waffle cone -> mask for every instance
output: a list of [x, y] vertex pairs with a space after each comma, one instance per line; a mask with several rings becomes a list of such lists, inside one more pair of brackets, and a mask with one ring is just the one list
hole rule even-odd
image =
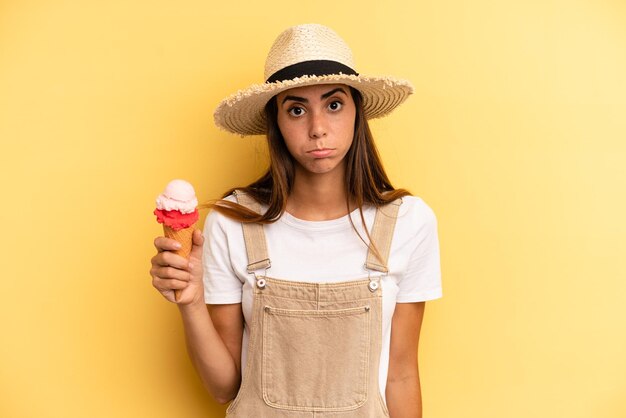
[[192, 248], [192, 238], [193, 232], [195, 228], [195, 224], [187, 228], [179, 230], [175, 230], [165, 225], [163, 226], [165, 237], [173, 239], [177, 241], [181, 244], [181, 248], [174, 252], [179, 255], [183, 257], [188, 259]]
[[[173, 252], [187, 259], [188, 259], [193, 245], [192, 236], [195, 229], [195, 223], [189, 227], [179, 230], [175, 230], [169, 227], [170, 226], [163, 225], [164, 233], [165, 237], [173, 239], [177, 241], [181, 244], [181, 248], [178, 250]], [[178, 302], [180, 294], [180, 290], [175, 290], [175, 298]]]

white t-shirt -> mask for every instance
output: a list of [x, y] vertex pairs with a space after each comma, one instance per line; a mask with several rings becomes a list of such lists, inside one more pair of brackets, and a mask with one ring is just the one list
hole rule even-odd
[[[353, 229], [347, 215], [338, 219], [326, 221], [307, 221], [295, 218], [286, 211], [278, 221], [264, 226], [271, 266], [266, 275], [277, 279], [322, 283], [345, 281], [367, 278], [368, 274], [364, 267], [368, 248]], [[419, 197], [405, 196], [399, 210], [388, 262], [389, 273], [382, 278], [383, 304], [382, 327], [382, 348], [380, 360], [379, 383], [381, 393], [384, 399], [388, 369], [391, 322], [396, 303], [420, 302], [438, 298], [442, 296], [439, 247], [436, 216], [430, 207]], [[242, 374], [246, 364], [248, 343], [253, 300], [254, 276], [246, 271], [248, 263], [241, 224], [212, 210], [207, 217], [204, 228], [205, 243], [203, 253], [205, 300], [207, 304], [222, 304], [241, 303], [245, 321], [242, 351]], [[367, 227], [371, 231], [376, 209], [368, 206], [363, 209]], [[358, 209], [349, 214], [361, 236], [365, 238]]]

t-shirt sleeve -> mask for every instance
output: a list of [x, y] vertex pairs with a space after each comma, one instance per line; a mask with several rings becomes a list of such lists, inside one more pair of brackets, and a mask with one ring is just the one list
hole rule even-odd
[[225, 223], [228, 222], [224, 217], [215, 211], [211, 211], [206, 219], [203, 233], [204, 237], [203, 256], [203, 262], [204, 274], [203, 278], [205, 303], [210, 304], [221, 304], [240, 303], [242, 299], [242, 282], [236, 274], [232, 266]]
[[442, 297], [439, 242], [437, 228], [437, 219], [432, 209], [422, 201], [418, 213], [419, 222], [420, 226], [414, 238], [416, 246], [411, 255], [404, 274], [398, 282], [399, 290], [397, 297], [397, 302], [401, 303], [418, 302], [436, 299]]

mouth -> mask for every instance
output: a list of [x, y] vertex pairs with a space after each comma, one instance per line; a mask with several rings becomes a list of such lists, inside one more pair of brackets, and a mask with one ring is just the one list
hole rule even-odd
[[306, 152], [316, 158], [324, 158], [329, 156], [333, 151], [333, 149], [329, 148], [319, 148], [321, 149], [316, 149], [308, 151]]

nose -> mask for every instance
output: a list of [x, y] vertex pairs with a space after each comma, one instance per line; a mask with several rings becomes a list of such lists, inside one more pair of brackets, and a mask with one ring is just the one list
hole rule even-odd
[[310, 139], [317, 139], [326, 136], [327, 132], [327, 128], [325, 115], [321, 112], [310, 112], [309, 135]]

